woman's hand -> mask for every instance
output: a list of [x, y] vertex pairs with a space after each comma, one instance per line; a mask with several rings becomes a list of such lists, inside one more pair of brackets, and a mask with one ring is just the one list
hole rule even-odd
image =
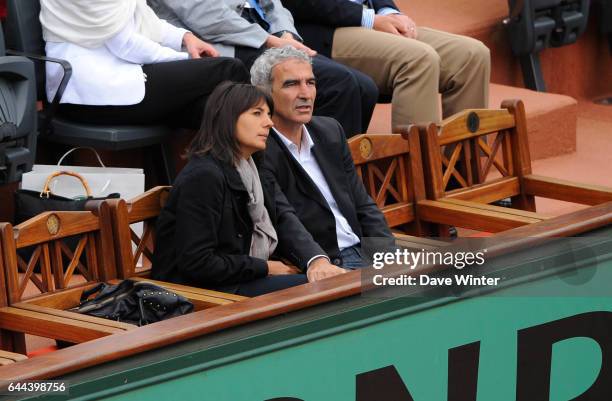
[[268, 275], [280, 275], [297, 274], [301, 273], [297, 267], [284, 264], [283, 262], [277, 261], [267, 261], [268, 271]]
[[187, 32], [183, 38], [183, 44], [192, 59], [202, 58], [202, 56], [215, 57], [219, 57], [219, 52], [211, 45], [205, 42], [197, 37], [191, 32]]

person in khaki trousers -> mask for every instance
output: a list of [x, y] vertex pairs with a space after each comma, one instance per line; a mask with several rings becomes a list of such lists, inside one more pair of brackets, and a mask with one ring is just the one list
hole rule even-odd
[[[431, 121], [439, 122], [441, 117], [446, 117], [466, 108], [486, 108], [488, 104], [488, 87], [490, 75], [490, 56], [488, 48], [475, 39], [418, 26], [406, 15], [402, 14], [392, 0], [282, 0], [283, 5], [292, 13], [296, 26], [306, 45], [322, 54], [365, 73], [374, 79], [381, 94], [392, 95], [392, 126]], [[439, 104], [438, 93], [442, 93], [442, 113]]]

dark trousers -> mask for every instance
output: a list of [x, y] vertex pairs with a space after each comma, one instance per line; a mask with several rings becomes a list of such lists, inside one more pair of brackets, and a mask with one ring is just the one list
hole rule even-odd
[[290, 274], [288, 275], [278, 275], [268, 276], [264, 278], [257, 279], [253, 281], [239, 284], [236, 294], [244, 296], [252, 297], [284, 289], [303, 284], [308, 282], [307, 278], [305, 274]]
[[[317, 93], [314, 110], [314, 115], [333, 117], [341, 124], [347, 137], [363, 133], [367, 130], [373, 111], [378, 99], [378, 88], [371, 78], [359, 71], [336, 62], [322, 55], [316, 55], [313, 59], [313, 70], [317, 83]], [[242, 60], [249, 70], [255, 60], [265, 49], [259, 49], [237, 46], [235, 55], [238, 59]]]
[[200, 127], [207, 98], [217, 85], [222, 82], [228, 80], [240, 82], [248, 82], [249, 75], [242, 62], [233, 58], [220, 57], [185, 60], [144, 65], [143, 70], [147, 77], [145, 84], [145, 98], [139, 103], [134, 105], [120, 106], [100, 106], [65, 104], [61, 104], [59, 108], [59, 114], [72, 120], [90, 124], [109, 125], [139, 125], [166, 124], [177, 127], [198, 129]]

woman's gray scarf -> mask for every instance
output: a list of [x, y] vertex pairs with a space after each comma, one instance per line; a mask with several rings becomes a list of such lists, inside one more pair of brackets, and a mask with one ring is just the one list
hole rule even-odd
[[278, 242], [277, 234], [264, 204], [264, 198], [263, 191], [257, 168], [252, 158], [247, 159], [240, 158], [236, 166], [237, 170], [246, 189], [249, 194], [248, 211], [254, 225], [249, 256], [260, 258], [267, 261], [274, 251]]

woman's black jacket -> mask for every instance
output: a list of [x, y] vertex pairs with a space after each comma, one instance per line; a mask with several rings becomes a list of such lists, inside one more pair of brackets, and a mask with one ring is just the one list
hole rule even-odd
[[[158, 219], [156, 229], [156, 246], [152, 271], [153, 279], [234, 292], [237, 284], [268, 276], [267, 261], [249, 256], [253, 225], [247, 210], [248, 194], [235, 167], [207, 155], [193, 157], [176, 179], [167, 202]], [[260, 175], [267, 209], [278, 236], [279, 241], [275, 254], [286, 259], [305, 271], [307, 262], [314, 256], [326, 254], [301, 224], [275, 180]]]

